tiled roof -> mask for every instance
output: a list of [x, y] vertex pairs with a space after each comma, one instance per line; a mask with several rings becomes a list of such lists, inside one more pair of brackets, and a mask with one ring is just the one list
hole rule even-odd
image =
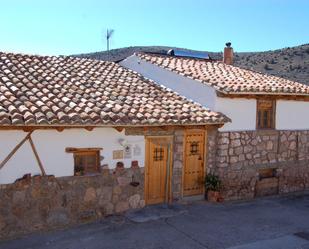
[[137, 56], [143, 60], [177, 73], [181, 75], [201, 82], [214, 87], [217, 91], [228, 94], [239, 94], [243, 93], [252, 94], [284, 94], [305, 95], [309, 95], [309, 86], [278, 77], [248, 70], [226, 64], [222, 62], [190, 58], [178, 57], [165, 55], [138, 53]]
[[205, 124], [222, 123], [230, 120], [223, 115], [211, 111], [176, 94], [162, 87], [134, 72], [124, 68], [115, 63], [70, 57], [36, 56], [7, 53], [0, 53], [0, 126], [15, 125], [98, 125], [150, 125], [191, 124]]

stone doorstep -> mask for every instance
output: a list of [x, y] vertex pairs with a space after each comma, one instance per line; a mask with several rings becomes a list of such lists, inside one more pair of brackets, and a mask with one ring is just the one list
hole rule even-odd
[[201, 194], [203, 195], [186, 196], [182, 197], [182, 200], [181, 201], [187, 202], [191, 202], [205, 200], [205, 195]]

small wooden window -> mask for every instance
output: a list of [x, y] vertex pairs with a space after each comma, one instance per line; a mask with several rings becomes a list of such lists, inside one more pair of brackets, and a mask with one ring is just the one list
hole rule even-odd
[[257, 100], [257, 129], [271, 129], [275, 128], [275, 101], [271, 100]]
[[102, 148], [75, 148], [70, 147], [66, 148], [66, 153], [73, 153], [74, 163], [74, 175], [81, 175], [92, 174], [100, 172], [100, 150], [102, 150]]
[[99, 151], [82, 151], [78, 152], [74, 152], [74, 175], [81, 175], [97, 173], [100, 171], [99, 163], [100, 159], [100, 156]]

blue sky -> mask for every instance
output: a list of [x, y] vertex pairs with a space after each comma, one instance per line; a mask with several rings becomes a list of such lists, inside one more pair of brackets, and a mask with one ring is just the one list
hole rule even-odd
[[0, 0], [0, 50], [14, 52], [54, 55], [64, 55], [105, 50], [106, 46], [103, 36], [103, 31], [107, 28], [113, 28], [115, 32], [111, 42], [111, 48], [140, 45], [165, 45], [212, 51], [221, 51], [226, 41], [231, 41], [235, 50], [240, 51], [262, 51], [303, 44], [309, 42], [309, 0], [209, 0], [128, 0], [84, 0], [53, 0], [49, 1], [25, 0]]

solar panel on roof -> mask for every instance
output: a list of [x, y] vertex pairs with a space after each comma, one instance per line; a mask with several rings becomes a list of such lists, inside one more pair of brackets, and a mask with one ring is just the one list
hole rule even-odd
[[209, 53], [203, 52], [188, 51], [178, 50], [174, 50], [174, 55], [176, 56], [187, 57], [203, 59], [210, 59], [209, 55], [207, 54]]

